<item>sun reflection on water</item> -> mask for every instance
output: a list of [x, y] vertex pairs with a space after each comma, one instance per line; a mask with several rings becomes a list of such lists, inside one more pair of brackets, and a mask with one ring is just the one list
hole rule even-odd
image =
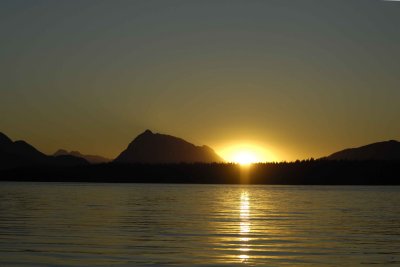
[[240, 242], [240, 246], [239, 250], [241, 253], [239, 256], [239, 258], [243, 263], [248, 261], [250, 257], [249, 257], [248, 253], [250, 249], [248, 242], [251, 240], [248, 236], [251, 230], [250, 215], [250, 203], [249, 196], [247, 192], [242, 192], [241, 196], [240, 205], [240, 234], [241, 236], [239, 238]]

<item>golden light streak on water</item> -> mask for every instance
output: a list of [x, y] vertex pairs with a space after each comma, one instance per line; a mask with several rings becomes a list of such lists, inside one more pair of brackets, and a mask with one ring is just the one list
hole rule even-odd
[[249, 257], [248, 253], [250, 250], [249, 244], [250, 238], [247, 236], [249, 235], [251, 231], [250, 212], [250, 199], [247, 191], [243, 191], [241, 195], [240, 206], [240, 233], [241, 237], [239, 237], [240, 242], [240, 246], [239, 250], [242, 254], [238, 256], [240, 260], [244, 263], [250, 259], [250, 255]]

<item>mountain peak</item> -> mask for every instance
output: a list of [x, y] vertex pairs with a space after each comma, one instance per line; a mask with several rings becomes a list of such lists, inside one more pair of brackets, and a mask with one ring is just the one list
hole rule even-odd
[[139, 142], [140, 140], [144, 141], [142, 140], [147, 140], [151, 138], [151, 137], [155, 135], [151, 130], [148, 129], [146, 130], [137, 136], [133, 140], [129, 145], [130, 146], [134, 144], [135, 142]]
[[59, 149], [52, 155], [54, 156], [67, 155], [68, 153], [69, 152], [64, 149]]
[[153, 135], [153, 132], [151, 130], [147, 129], [141, 134], [144, 135]]
[[129, 145], [126, 150], [121, 153], [115, 160], [115, 162], [130, 163], [179, 163], [184, 162], [188, 163], [201, 162], [209, 163], [214, 162], [223, 162], [222, 158], [217, 155], [212, 149], [206, 146], [196, 146], [180, 138], [164, 134], [154, 133], [147, 129], [146, 131], [136, 137]]

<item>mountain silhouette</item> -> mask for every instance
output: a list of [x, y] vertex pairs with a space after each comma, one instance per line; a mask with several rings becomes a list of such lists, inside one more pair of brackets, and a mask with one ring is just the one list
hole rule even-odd
[[400, 160], [400, 142], [393, 140], [388, 141], [379, 142], [356, 148], [352, 148], [343, 150], [332, 154], [325, 158], [331, 160]]
[[60, 149], [54, 153], [53, 156], [61, 156], [68, 155], [76, 157], [85, 159], [86, 160], [90, 163], [93, 164], [97, 164], [111, 162], [112, 160], [101, 156], [95, 155], [90, 155], [82, 154], [78, 151], [73, 151], [67, 152], [69, 151], [62, 149]]
[[87, 164], [89, 163], [84, 159], [72, 156], [59, 156], [55, 157], [46, 155], [35, 148], [31, 145], [24, 141], [17, 141], [13, 142], [9, 137], [4, 134], [0, 132], [0, 169], [6, 169], [24, 166], [47, 165], [54, 165], [69, 166]]
[[214, 150], [207, 146], [196, 146], [180, 138], [168, 135], [156, 133], [153, 133], [149, 130], [147, 130], [136, 137], [129, 145], [114, 161], [118, 163], [196, 163], [204, 163], [223, 162], [223, 159], [214, 152]]
[[1, 146], [6, 145], [12, 143], [12, 141], [9, 137], [4, 134], [0, 132], [0, 147], [3, 147]]

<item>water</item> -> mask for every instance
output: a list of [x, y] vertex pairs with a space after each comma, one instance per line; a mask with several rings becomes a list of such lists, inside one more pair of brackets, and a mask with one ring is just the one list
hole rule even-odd
[[77, 266], [194, 265], [230, 266], [234, 265], [287, 266], [311, 266], [400, 265], [400, 187], [274, 186], [200, 185], [117, 184], [0, 183], [0, 266]]

